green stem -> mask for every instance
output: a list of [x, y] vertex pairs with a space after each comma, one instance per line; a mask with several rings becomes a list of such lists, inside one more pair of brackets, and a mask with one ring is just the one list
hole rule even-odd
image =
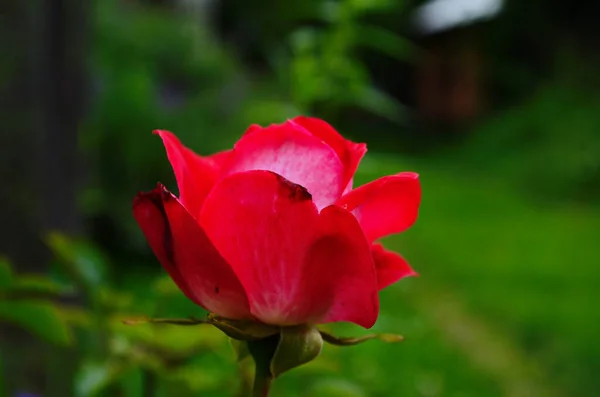
[[270, 367], [271, 361], [277, 347], [279, 340], [279, 335], [275, 335], [270, 337], [254, 341], [247, 342], [249, 351], [255, 363], [255, 373], [252, 393], [251, 397], [268, 397], [273, 379]]
[[272, 375], [268, 371], [261, 370], [257, 367], [255, 374], [252, 393], [252, 397], [268, 397], [269, 395], [270, 389], [273, 379]]

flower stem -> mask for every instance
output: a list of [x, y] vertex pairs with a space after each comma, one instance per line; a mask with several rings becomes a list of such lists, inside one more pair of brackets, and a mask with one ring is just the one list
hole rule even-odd
[[273, 375], [270, 368], [271, 360], [279, 342], [279, 335], [275, 335], [270, 337], [255, 341], [251, 341], [247, 342], [249, 351], [255, 363], [255, 373], [252, 393], [251, 397], [268, 397], [273, 379]]
[[253, 386], [252, 397], [268, 397], [269, 395], [271, 385], [273, 378], [271, 374], [267, 371], [261, 370], [257, 367], [255, 374]]

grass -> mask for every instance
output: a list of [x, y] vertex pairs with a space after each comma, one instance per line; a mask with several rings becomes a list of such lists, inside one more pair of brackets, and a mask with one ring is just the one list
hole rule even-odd
[[[594, 301], [599, 297], [600, 273], [596, 251], [597, 237], [600, 231], [600, 210], [577, 206], [550, 207], [537, 205], [527, 200], [500, 176], [454, 172], [443, 162], [406, 161], [402, 163], [393, 158], [371, 156], [359, 174], [358, 183], [403, 170], [413, 170], [420, 173], [424, 192], [419, 222], [410, 231], [386, 240], [387, 244], [403, 253], [420, 273], [421, 278], [409, 281], [414, 289], [406, 298], [422, 317], [431, 319], [439, 337], [463, 353], [456, 357], [456, 367], [466, 360], [483, 376], [492, 377], [495, 385], [478, 395], [494, 395], [499, 388], [506, 395], [569, 395], [592, 396], [600, 387], [595, 368], [600, 360], [600, 347], [596, 340], [600, 330], [600, 314]], [[451, 387], [436, 395], [453, 395], [459, 391]], [[402, 395], [424, 395], [414, 391], [403, 391]], [[428, 340], [419, 342], [429, 345], [440, 342]], [[472, 370], [465, 365], [465, 377]]]

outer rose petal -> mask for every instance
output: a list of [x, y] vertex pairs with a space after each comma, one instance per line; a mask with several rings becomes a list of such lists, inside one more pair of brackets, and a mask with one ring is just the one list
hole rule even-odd
[[327, 313], [319, 322], [349, 321], [367, 328], [372, 327], [377, 319], [379, 308], [377, 278], [370, 247], [355, 217], [344, 209], [334, 206], [329, 206], [322, 211], [319, 218], [319, 230], [317, 238], [309, 250], [304, 263], [305, 269], [306, 293], [305, 299], [312, 299], [318, 301], [332, 300], [332, 304]]
[[329, 145], [332, 149], [336, 151], [344, 166], [344, 173], [343, 184], [346, 190], [350, 190], [352, 186], [352, 178], [355, 173], [362, 158], [368, 150], [365, 143], [356, 143], [346, 139], [335, 130], [329, 123], [317, 118], [302, 116], [298, 116], [291, 121], [305, 128], [311, 134], [319, 138]]
[[161, 130], [157, 130], [153, 132], [162, 138], [167, 154], [169, 161], [171, 164], [176, 178], [179, 190], [179, 195], [182, 203], [194, 217], [198, 217], [203, 201], [218, 178], [220, 174], [222, 163], [226, 161], [230, 155], [230, 151], [221, 152], [208, 157], [199, 156], [191, 150], [183, 145], [175, 135], [168, 131]]
[[171, 277], [188, 298], [211, 312], [233, 319], [251, 318], [247, 296], [240, 282], [232, 270], [211, 243], [198, 223], [179, 202], [165, 187], [160, 185], [154, 190], [147, 193], [141, 193], [135, 198], [133, 206], [134, 216], [158, 259]]
[[201, 213], [201, 222], [210, 238], [237, 273], [248, 294], [252, 313], [258, 319], [268, 324], [287, 325], [316, 322], [351, 321], [366, 327], [373, 326], [378, 314], [377, 279], [370, 247], [356, 219], [347, 211], [335, 206], [328, 207], [318, 214], [309, 194], [304, 188], [268, 171], [249, 171], [232, 175], [220, 181], [208, 197]]
[[302, 128], [290, 121], [280, 125], [273, 125], [259, 130], [256, 126], [251, 127], [247, 133], [236, 143], [226, 174], [254, 170], [265, 170], [274, 172], [294, 183], [305, 187], [311, 194], [316, 205], [320, 209], [332, 204], [340, 197], [345, 185], [344, 178], [344, 165], [334, 150], [327, 144], [320, 139], [309, 134]]
[[396, 253], [384, 249], [384, 247], [380, 244], [374, 244], [372, 247], [372, 253], [377, 272], [378, 287], [380, 290], [398, 281], [403, 278], [418, 275], [409, 265], [403, 257]]
[[406, 172], [395, 175], [381, 178], [351, 191], [339, 199], [336, 204], [352, 212], [359, 221], [369, 241], [373, 241], [379, 238], [390, 234], [402, 232], [411, 226], [416, 220], [421, 198], [421, 190], [417, 173]]
[[247, 293], [252, 314], [258, 319], [266, 323], [280, 325], [289, 325], [309, 322], [323, 315], [329, 306], [329, 302], [313, 302], [302, 295], [303, 270], [302, 265], [304, 256], [316, 231], [318, 213], [309, 193], [303, 188], [270, 171], [248, 171], [231, 175], [219, 181], [207, 198], [200, 216], [200, 221], [210, 239], [237, 274]]

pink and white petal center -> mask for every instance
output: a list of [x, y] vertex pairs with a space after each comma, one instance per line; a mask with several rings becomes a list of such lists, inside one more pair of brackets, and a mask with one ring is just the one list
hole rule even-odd
[[[319, 210], [335, 202], [340, 196], [343, 189], [344, 167], [336, 152], [326, 144], [317, 138], [298, 131], [282, 131], [278, 125], [247, 135], [239, 141], [234, 150], [235, 155], [227, 172], [229, 174], [253, 170], [264, 170], [273, 172], [296, 184], [305, 187], [312, 196], [315, 204]], [[277, 126], [281, 130], [274, 130]]]

